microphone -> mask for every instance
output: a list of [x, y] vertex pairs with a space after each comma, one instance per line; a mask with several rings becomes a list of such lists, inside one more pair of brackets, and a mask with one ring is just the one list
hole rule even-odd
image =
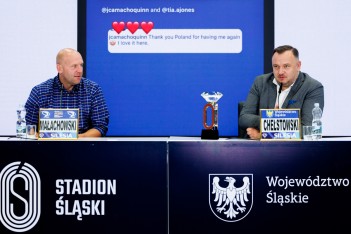
[[281, 82], [280, 85], [278, 93], [278, 107], [280, 110], [279, 100], [282, 89], [283, 84]]
[[62, 83], [61, 87], [60, 91], [61, 89], [60, 96], [60, 108], [62, 108], [62, 95], [63, 89], [63, 85]]
[[283, 84], [281, 83], [280, 82], [280, 87], [278, 93], [280, 96], [280, 92], [281, 94]]

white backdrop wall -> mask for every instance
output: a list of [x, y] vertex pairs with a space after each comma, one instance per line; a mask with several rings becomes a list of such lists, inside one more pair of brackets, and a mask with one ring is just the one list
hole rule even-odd
[[57, 53], [61, 48], [70, 47], [77, 49], [77, 0], [37, 0], [33, 1], [23, 0], [12, 0], [10, 1], [0, 1], [0, 92], [0, 108], [1, 112], [0, 119], [0, 136], [4, 136], [15, 135], [16, 111], [17, 105], [25, 103], [33, 86], [57, 74], [55, 58]]
[[325, 105], [323, 117], [323, 127], [324, 135], [331, 136], [351, 136], [351, 125], [345, 124], [350, 120], [351, 110], [349, 107], [351, 98], [350, 92], [348, 88], [350, 81], [348, 68], [350, 68], [351, 40], [351, 29], [350, 25], [351, 19], [351, 1], [347, 0], [289, 0], [275, 0], [275, 45], [291, 44], [299, 50], [302, 63], [301, 71], [302, 70], [323, 83], [325, 92]]

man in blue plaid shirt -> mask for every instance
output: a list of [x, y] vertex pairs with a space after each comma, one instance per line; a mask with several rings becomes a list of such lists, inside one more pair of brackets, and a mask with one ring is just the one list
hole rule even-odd
[[75, 50], [70, 48], [66, 48], [59, 51], [56, 58], [56, 64], [58, 75], [34, 87], [31, 92], [25, 106], [27, 112], [26, 117], [26, 121], [28, 125], [38, 125], [39, 108], [79, 108], [79, 137], [98, 137], [105, 136], [108, 130], [109, 116], [109, 112], [103, 94], [101, 87], [96, 83], [83, 77], [83, 60], [81, 54]]

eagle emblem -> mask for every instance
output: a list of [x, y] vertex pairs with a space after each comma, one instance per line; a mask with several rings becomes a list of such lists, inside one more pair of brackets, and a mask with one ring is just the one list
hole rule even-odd
[[210, 175], [210, 179], [212, 187], [210, 194], [210, 203], [212, 211], [217, 217], [225, 221], [230, 222], [234, 222], [240, 220], [246, 216], [249, 212], [252, 206], [252, 183], [249, 181], [252, 181], [252, 175], [237, 175], [236, 178], [238, 177], [242, 179], [242, 182], [238, 181], [240, 183], [240, 187], [235, 187], [236, 180], [233, 175], [222, 176], [224, 179], [223, 185], [221, 187], [220, 180], [220, 175]]
[[274, 110], [266, 110], [267, 117], [271, 118], [273, 116], [274, 112]]

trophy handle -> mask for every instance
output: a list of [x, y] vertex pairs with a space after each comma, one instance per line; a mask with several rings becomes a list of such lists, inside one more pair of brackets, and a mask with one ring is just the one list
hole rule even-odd
[[[204, 107], [203, 112], [203, 125], [205, 129], [212, 129], [214, 127], [215, 121], [215, 110], [212, 104], [211, 103], [207, 103]], [[211, 108], [211, 124], [209, 127], [207, 124], [207, 109], [210, 108]]]

